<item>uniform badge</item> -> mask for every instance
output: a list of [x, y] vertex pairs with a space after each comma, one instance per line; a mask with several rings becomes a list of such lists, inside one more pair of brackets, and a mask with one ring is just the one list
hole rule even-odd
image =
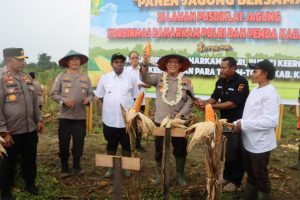
[[9, 101], [16, 101], [17, 98], [16, 95], [12, 94], [8, 96]]
[[239, 84], [238, 91], [239, 92], [243, 91], [244, 87], [244, 84]]

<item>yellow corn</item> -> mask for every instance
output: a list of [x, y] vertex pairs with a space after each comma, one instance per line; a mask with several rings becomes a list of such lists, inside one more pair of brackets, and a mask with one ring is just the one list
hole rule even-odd
[[141, 106], [144, 98], [144, 92], [141, 92], [136, 99], [134, 105], [133, 109], [137, 112], [139, 112]]
[[216, 120], [215, 117], [215, 113], [213, 109], [211, 104], [206, 104], [205, 109], [205, 121], [210, 121], [214, 122]]
[[147, 57], [151, 57], [151, 45], [150, 41], [148, 41], [146, 46], [145, 47], [145, 54]]

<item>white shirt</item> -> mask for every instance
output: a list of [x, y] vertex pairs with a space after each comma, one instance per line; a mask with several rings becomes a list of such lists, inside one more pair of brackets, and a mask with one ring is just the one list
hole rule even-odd
[[[134, 68], [131, 66], [130, 66], [126, 68], [127, 71], [133, 75], [136, 80], [137, 86], [140, 84], [146, 84], [144, 83], [140, 80], [140, 74], [139, 72], [140, 68], [138, 67]], [[145, 88], [144, 87], [140, 87], [139, 89], [139, 93], [144, 92], [145, 92]], [[143, 105], [145, 105], [145, 99], [144, 97], [142, 104]]]
[[279, 112], [280, 98], [275, 88], [270, 84], [261, 88], [254, 88], [249, 95], [246, 102], [243, 114], [241, 121], [242, 135], [242, 140], [244, 148], [248, 151], [254, 153], [263, 153], [275, 149], [277, 145], [275, 132], [275, 128], [278, 126], [279, 116]]
[[138, 88], [134, 77], [124, 70], [122, 74], [118, 75], [113, 71], [102, 76], [99, 82], [95, 92], [95, 96], [99, 98], [103, 98], [102, 121], [105, 125], [117, 128], [121, 128], [125, 127], [124, 121], [122, 115], [120, 105], [121, 104], [126, 110], [133, 107], [134, 101], [133, 99], [137, 97], [138, 93]]

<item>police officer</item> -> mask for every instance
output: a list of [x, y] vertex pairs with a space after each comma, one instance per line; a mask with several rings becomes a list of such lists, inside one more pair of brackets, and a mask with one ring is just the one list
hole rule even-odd
[[29, 74], [33, 80], [33, 84], [37, 92], [38, 96], [38, 100], [39, 108], [42, 109], [43, 97], [43, 90], [41, 84], [36, 80], [36, 76], [34, 72], [29, 72]]
[[14, 183], [15, 171], [15, 166], [17, 161], [17, 157], [20, 156], [22, 174], [26, 185], [25, 189], [29, 192], [35, 195], [39, 195], [39, 191], [35, 184], [36, 173], [37, 171], [36, 161], [38, 137], [37, 131], [42, 131], [43, 125], [41, 121], [41, 117], [37, 99], [37, 93], [33, 85], [32, 78], [26, 73], [22, 72], [25, 64], [25, 58], [29, 58], [24, 55], [23, 49], [19, 48], [8, 48], [3, 50], [3, 56], [7, 71], [2, 74], [0, 81], [0, 133], [6, 143], [2, 144], [6, 149], [8, 155], [3, 158], [0, 170], [0, 179], [1, 199], [13, 199], [11, 190]]
[[[216, 83], [215, 89], [209, 100], [203, 100], [199, 99], [195, 102], [198, 107], [202, 108], [205, 104], [210, 103], [214, 109], [220, 110], [221, 118], [225, 118], [231, 123], [242, 117], [244, 106], [249, 93], [248, 81], [242, 76], [235, 72], [237, 61], [232, 57], [226, 57], [222, 59], [221, 66], [220, 77]], [[244, 173], [243, 167], [242, 152], [243, 151], [241, 137], [240, 135], [233, 136], [230, 132], [225, 133], [227, 138], [227, 142], [225, 167], [223, 175], [223, 184], [224, 186], [223, 191], [229, 191], [227, 192], [235, 191], [241, 184]]]
[[59, 65], [65, 68], [69, 68], [65, 71], [57, 76], [51, 94], [54, 100], [61, 105], [59, 120], [58, 139], [59, 137], [59, 154], [61, 161], [61, 178], [66, 178], [70, 176], [68, 161], [70, 141], [72, 136], [73, 147], [72, 145], [73, 165], [74, 174], [82, 175], [83, 171], [80, 165], [80, 159], [83, 153], [84, 141], [86, 133], [86, 108], [92, 102], [94, 97], [91, 82], [87, 74], [81, 73], [81, 65], [85, 64], [88, 60], [88, 57], [75, 51], [71, 50], [66, 56], [59, 60]]
[[[158, 63], [159, 69], [165, 73], [150, 74], [148, 68], [149, 58], [144, 54], [144, 61], [140, 73], [141, 80], [147, 84], [156, 87], [156, 110], [154, 118], [154, 121], [158, 127], [164, 119], [169, 116], [171, 118], [182, 118], [188, 120], [192, 111], [193, 101], [187, 94], [188, 90], [192, 92], [192, 85], [190, 79], [183, 76], [183, 72], [187, 70], [191, 65], [190, 61], [186, 57], [175, 54], [170, 54], [159, 58]], [[176, 164], [176, 180], [179, 185], [183, 187], [187, 186], [187, 183], [184, 178], [184, 171], [187, 153], [187, 142], [186, 138], [180, 138], [172, 137], [173, 153]], [[155, 151], [156, 169], [157, 173], [155, 183], [156, 184], [160, 183], [161, 178], [160, 176], [162, 156], [163, 156], [163, 137], [159, 136], [155, 136]]]

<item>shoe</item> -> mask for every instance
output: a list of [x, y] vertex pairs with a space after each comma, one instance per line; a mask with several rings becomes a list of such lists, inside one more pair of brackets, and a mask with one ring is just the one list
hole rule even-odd
[[11, 190], [2, 190], [1, 193], [1, 200], [14, 200], [14, 198], [11, 192]]
[[84, 174], [84, 170], [81, 168], [73, 168], [73, 172], [75, 176], [76, 175], [79, 176]]
[[233, 192], [237, 190], [237, 186], [234, 184], [230, 182], [231, 183], [229, 183], [225, 186], [223, 188], [223, 192]]
[[125, 169], [124, 172], [125, 177], [129, 178], [131, 174], [131, 172], [129, 170]]
[[140, 146], [135, 149], [140, 153], [145, 153], [146, 151], [146, 149], [144, 147]]
[[184, 178], [183, 173], [184, 175], [184, 171], [186, 159], [185, 157], [183, 158], [175, 157], [176, 165], [176, 180], [178, 184], [182, 187], [186, 187], [188, 185]]
[[25, 190], [34, 195], [37, 196], [40, 194], [39, 189], [34, 185], [26, 185]]
[[227, 185], [230, 181], [224, 178], [222, 178], [222, 182], [221, 180], [223, 186]]
[[69, 170], [62, 170], [60, 176], [61, 179], [65, 179], [70, 177], [71, 176], [71, 172], [70, 174]]
[[104, 178], [111, 178], [113, 173], [112, 170], [112, 168], [109, 168], [107, 172], [104, 174]]

